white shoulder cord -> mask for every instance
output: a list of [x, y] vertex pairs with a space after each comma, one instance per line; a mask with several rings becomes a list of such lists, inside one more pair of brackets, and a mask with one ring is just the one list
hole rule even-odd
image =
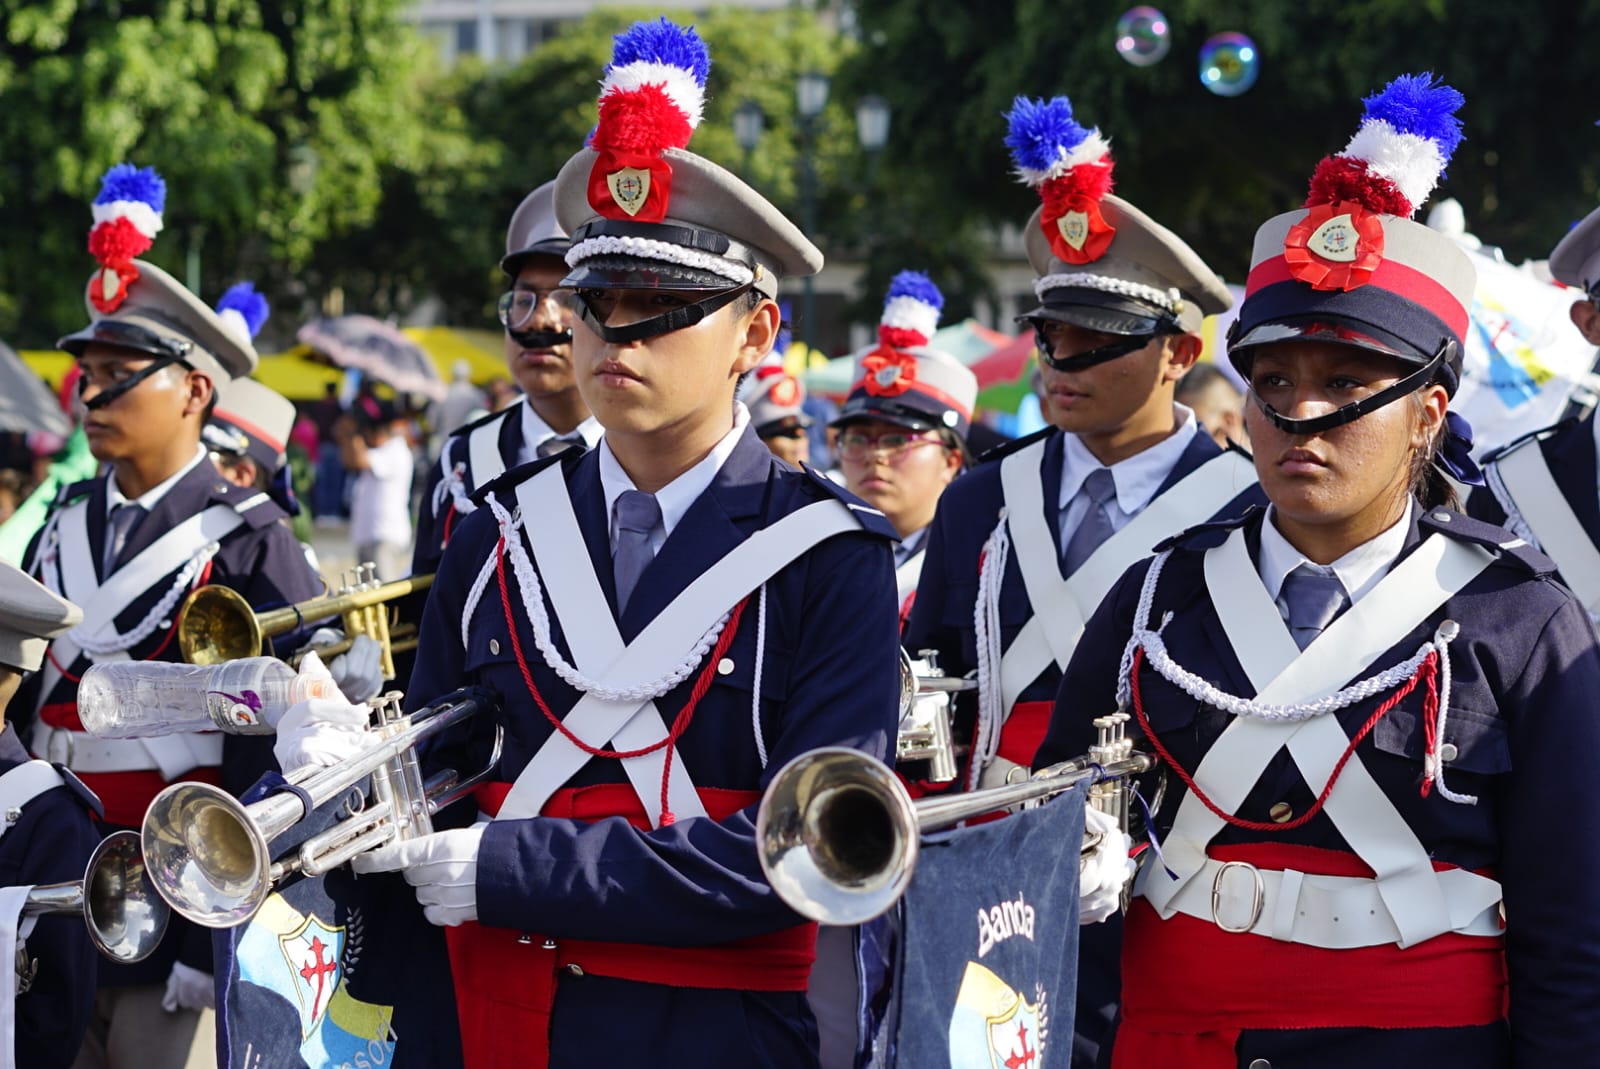
[[220, 543], [213, 541], [200, 549], [176, 575], [171, 586], [140, 623], [126, 634], [118, 634], [113, 629], [105, 639], [91, 639], [80, 626], [68, 634], [84, 653], [96, 656], [129, 650], [143, 641], [160, 626], [170, 626], [169, 614], [201, 570], [220, 549]]
[[974, 622], [978, 677], [978, 721], [974, 735], [973, 758], [969, 765], [968, 790], [975, 789], [982, 770], [997, 754], [1005, 717], [1000, 668], [1003, 654], [999, 607], [1000, 595], [1009, 553], [1008, 510], [1002, 507], [996, 527], [984, 544], [974, 614]]
[[[1423, 643], [1413, 658], [1324, 697], [1307, 702], [1287, 704], [1267, 703], [1230, 694], [1182, 667], [1169, 654], [1160, 633], [1172, 618], [1172, 612], [1165, 613], [1160, 627], [1152, 631], [1148, 626], [1157, 581], [1171, 550], [1156, 555], [1145, 577], [1131, 634], [1119, 664], [1118, 709], [1130, 709], [1134, 651], [1143, 648], [1147, 663], [1162, 677], [1199, 702], [1235, 716], [1271, 723], [1286, 724], [1298, 723], [1355, 705], [1402, 685], [1418, 671], [1429, 656], [1437, 653], [1439, 668], [1437, 739], [1444, 740], [1448, 712], [1451, 680], [1448, 647], [1458, 633], [1458, 627], [1442, 624], [1431, 640]], [[1475, 805], [1478, 797], [1456, 793], [1445, 785], [1443, 763], [1434, 752], [1425, 755], [1425, 772], [1443, 797], [1458, 804]]]
[[457, 462], [453, 467], [447, 464], [449, 453], [447, 448], [440, 458], [442, 477], [434, 492], [432, 503], [433, 515], [438, 516], [448, 496], [456, 511], [463, 515], [469, 514], [477, 509], [467, 493], [464, 476], [466, 468], [465, 462]]
[[761, 720], [760, 704], [766, 633], [768, 584], [764, 582], [760, 588], [758, 603], [756, 643], [752, 693], [752, 722], [755, 742], [761, 766], [765, 770], [769, 760]]
[[[682, 683], [707, 656], [718, 640], [731, 615], [725, 612], [680, 662], [659, 679], [620, 687], [609, 687], [585, 676], [563, 658], [551, 638], [550, 622], [538, 576], [519, 536], [522, 523], [520, 511], [514, 516], [491, 495], [488, 502], [495, 515], [517, 579], [524, 608], [533, 630], [535, 643], [547, 665], [569, 686], [609, 702], [642, 702], [660, 697]], [[463, 617], [463, 644], [467, 638], [467, 622], [473, 615], [498, 559], [497, 553], [491, 553], [473, 586]]]

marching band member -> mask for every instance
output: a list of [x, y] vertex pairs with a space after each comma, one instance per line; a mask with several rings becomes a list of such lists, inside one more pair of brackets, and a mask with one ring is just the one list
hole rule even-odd
[[[1018, 97], [1011, 114], [1008, 141], [1020, 174], [1039, 188], [1044, 203], [1026, 225], [1026, 243], [1041, 306], [1023, 317], [1036, 331], [1050, 429], [999, 449], [944, 493], [929, 536], [922, 581], [904, 639], [907, 651], [934, 649], [946, 674], [959, 677], [976, 670], [979, 684], [975, 728], [966, 709], [974, 753], [966, 783], [987, 786], [1023, 775], [1044, 733], [1055, 688], [1091, 613], [1122, 572], [1163, 538], [1219, 514], [1234, 515], [1259, 493], [1247, 457], [1218, 447], [1172, 393], [1201, 351], [1201, 320], [1232, 305], [1227, 287], [1187, 244], [1125, 200], [1108, 194], [1112, 161], [1100, 132], [1077, 125], [1065, 97], [1041, 103]], [[1099, 1035], [1115, 1010], [1117, 935], [1113, 924], [1083, 932], [1074, 1065], [1092, 1065]], [[1103, 895], [1089, 909], [1104, 918], [1117, 895]]]
[[1404, 76], [1368, 100], [1363, 124], [1344, 152], [1319, 164], [1305, 208], [1268, 220], [1256, 234], [1251, 274], [1228, 355], [1249, 384], [1248, 426], [1269, 509], [1181, 534], [1123, 577], [1094, 616], [1065, 674], [1038, 766], [1078, 753], [1092, 715], [1125, 707], [1168, 770], [1167, 790], [1126, 923], [1121, 1014], [1110, 1059], [1112, 1067], [1339, 1067], [1430, 1062], [1460, 1067], [1600, 1065], [1600, 922], [1590, 906], [1600, 873], [1600, 802], [1577, 762], [1600, 749], [1592, 696], [1600, 689], [1600, 650], [1580, 604], [1553, 577], [1553, 563], [1519, 539], [1453, 510], [1450, 480], [1471, 475], [1466, 426], [1447, 408], [1457, 386], [1475, 279], [1471, 261], [1449, 240], [1408, 218], [1432, 189], [1459, 137], [1459, 94], [1423, 76]]
[[202, 440], [222, 477], [242, 488], [267, 493], [286, 514], [296, 515], [300, 507], [290, 484], [286, 448], [296, 415], [292, 401], [256, 380], [243, 378], [234, 380], [223, 387], [202, 433]]
[[[0, 805], [7, 817], [0, 829], [0, 965], [7, 977], [0, 981], [0, 1002], [13, 1004], [0, 1012], [0, 1066], [33, 1069], [64, 1069], [73, 1063], [93, 1009], [97, 957], [82, 919], [73, 916], [39, 917], [30, 930], [18, 916], [28, 887], [81, 879], [99, 838], [93, 819], [99, 815], [99, 802], [75, 776], [43, 761], [30, 760], [14, 725], [7, 721], [0, 733]], [[11, 565], [0, 561], [0, 718], [4, 715], [25, 674], [40, 669], [48, 642], [81, 622], [82, 611]]]
[[880, 343], [857, 359], [857, 378], [837, 418], [830, 425], [837, 433], [835, 448], [847, 488], [885, 514], [901, 539], [895, 550], [896, 582], [902, 620], [909, 617], [923, 565], [930, 526], [942, 492], [965, 467], [965, 440], [978, 390], [976, 376], [951, 356], [928, 347], [943, 305], [943, 296], [926, 275], [908, 271], [896, 275], [890, 285], [879, 330]]
[[750, 412], [751, 425], [757, 436], [777, 458], [798, 469], [809, 456], [809, 430], [813, 421], [803, 410], [805, 390], [800, 380], [786, 372], [781, 358], [775, 349], [751, 375], [744, 401]]
[[[202, 427], [220, 386], [252, 372], [258, 360], [247, 331], [214, 311], [161, 269], [136, 258], [159, 228], [165, 185], [154, 172], [120, 164], [108, 173], [97, 201], [90, 247], [102, 264], [87, 286], [90, 324], [57, 343], [79, 361], [87, 440], [105, 473], [65, 488], [27, 555], [27, 568], [50, 588], [84, 608], [84, 621], [51, 643], [44, 668], [25, 683], [19, 702], [38, 717], [31, 734], [32, 752], [77, 772], [104, 802], [108, 825], [135, 828], [156, 792], [180, 777], [218, 782], [222, 735], [179, 735], [137, 740], [102, 740], [84, 734], [75, 708], [77, 680], [91, 662], [119, 659], [178, 659], [175, 627], [179, 602], [191, 588], [208, 582], [229, 585], [258, 607], [316, 596], [322, 587], [269, 496], [221, 479], [201, 443]], [[101, 967], [101, 996], [78, 1065], [149, 1063], [174, 1066], [214, 1062], [209, 939], [175, 918], [160, 949], [138, 965]]]
[[[1472, 516], [1506, 527], [1553, 558], [1564, 580], [1595, 620], [1600, 620], [1600, 486], [1597, 480], [1597, 436], [1600, 426], [1592, 412], [1525, 435], [1484, 457], [1485, 485], [1472, 492], [1467, 509]], [[1557, 281], [1583, 290], [1585, 295], [1570, 306], [1570, 319], [1588, 343], [1600, 345], [1600, 209], [1596, 209], [1567, 233], [1551, 253], [1548, 266]]]
[[[402, 870], [430, 919], [448, 930], [467, 1064], [475, 1067], [591, 1065], [599, 1054], [614, 1065], [816, 1066], [816, 1028], [804, 998], [815, 933], [773, 893], [758, 864], [753, 822], [761, 788], [787, 759], [819, 745], [853, 745], [882, 758], [895, 729], [897, 639], [888, 523], [823, 477], [779, 463], [754, 434], [735, 385], [772, 347], [781, 323], [774, 298], [780, 279], [816, 273], [823, 257], [803, 234], [739, 178], [683, 148], [699, 116], [709, 58], [698, 36], [661, 19], [620, 33], [603, 85], [597, 131], [556, 180], [556, 214], [573, 237], [567, 278], [579, 312], [572, 357], [582, 395], [606, 430], [597, 448], [533, 462], [479, 490], [480, 507], [458, 523], [429, 597], [409, 700], [418, 705], [469, 682], [500, 694], [506, 735], [496, 788], [480, 792], [487, 821], [383, 848], [358, 859], [357, 871]], [[278, 740], [303, 760], [339, 760], [331, 713]]]
[[510, 220], [501, 268], [512, 287], [499, 299], [499, 317], [504, 328], [507, 365], [524, 394], [520, 402], [460, 428], [447, 438], [437, 466], [430, 469], [417, 523], [411, 573], [418, 576], [435, 573], [444, 547], [462, 517], [476, 508], [471, 495], [509, 469], [571, 447], [593, 448], [602, 430], [576, 386], [571, 350], [572, 314], [569, 297], [559, 288], [567, 269], [563, 258], [571, 245], [554, 212], [555, 182], [540, 185], [522, 201]]

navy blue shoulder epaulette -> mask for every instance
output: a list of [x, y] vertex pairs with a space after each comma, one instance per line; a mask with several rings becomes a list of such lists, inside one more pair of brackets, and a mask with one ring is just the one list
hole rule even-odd
[[1235, 530], [1243, 526], [1255, 516], [1265, 511], [1263, 506], [1253, 504], [1236, 516], [1216, 519], [1192, 526], [1164, 540], [1154, 547], [1154, 552], [1159, 553], [1175, 548], [1202, 550], [1209, 549], [1221, 544]]
[[1482, 546], [1496, 553], [1498, 562], [1535, 576], [1554, 575], [1558, 571], [1555, 562], [1529, 543], [1500, 527], [1442, 507], [1425, 510], [1418, 519], [1419, 528], [1428, 532], [1437, 532], [1455, 540]]
[[978, 457], [977, 463], [982, 464], [997, 460], [1026, 448], [1036, 442], [1046, 438], [1057, 430], [1050, 425], [1036, 432], [1001, 444], [986, 451]]
[[91, 478], [70, 483], [59, 488], [49, 507], [49, 511], [53, 512], [90, 493], [97, 478]]
[[62, 777], [64, 784], [93, 815], [98, 820], [104, 820], [103, 804], [96, 794], [69, 768], [62, 764], [52, 762], [53, 766]]
[[899, 536], [893, 526], [881, 511], [861, 500], [842, 485], [834, 481], [808, 464], [802, 463], [801, 470], [807, 476], [806, 489], [817, 499], [833, 498], [840, 501], [850, 509], [864, 530], [898, 542]]
[[475, 504], [481, 506], [487, 501], [489, 495], [508, 491], [538, 472], [555, 463], [577, 463], [587, 451], [578, 449], [568, 449], [546, 457], [542, 457], [509, 469], [494, 479], [475, 488], [469, 497]]
[[1579, 421], [1578, 417], [1570, 417], [1555, 424], [1530, 431], [1484, 454], [1481, 464], [1489, 464], [1495, 462], [1531, 441], [1541, 441], [1554, 436], [1576, 425]]

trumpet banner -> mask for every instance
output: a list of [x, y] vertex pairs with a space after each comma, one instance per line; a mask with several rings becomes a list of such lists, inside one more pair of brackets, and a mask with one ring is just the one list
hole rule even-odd
[[914, 879], [905, 897], [893, 999], [874, 1059], [877, 1064], [961, 1069], [1064, 1069], [1071, 1063], [1078, 941], [1078, 857], [1084, 826], [1084, 792], [1080, 787], [1004, 819], [924, 837]]
[[[425, 921], [407, 884], [392, 873], [358, 878], [344, 868], [325, 875], [283, 882], [247, 924], [213, 933], [219, 983], [218, 1062], [228, 1069], [376, 1069], [393, 1066], [460, 1067], [459, 1037], [448, 961], [440, 930]], [[273, 843], [275, 857], [290, 855], [299, 841], [334, 822], [340, 805], [332, 803]]]

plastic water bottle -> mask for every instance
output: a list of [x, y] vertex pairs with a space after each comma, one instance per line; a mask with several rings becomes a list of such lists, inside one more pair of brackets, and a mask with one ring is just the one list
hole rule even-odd
[[338, 696], [337, 687], [329, 677], [301, 677], [286, 662], [270, 657], [252, 657], [205, 667], [174, 662], [116, 661], [92, 665], [81, 678], [77, 700], [79, 716], [87, 732], [102, 738], [150, 737], [190, 731], [219, 730], [234, 734], [273, 734], [277, 720], [292, 705], [305, 699]]

